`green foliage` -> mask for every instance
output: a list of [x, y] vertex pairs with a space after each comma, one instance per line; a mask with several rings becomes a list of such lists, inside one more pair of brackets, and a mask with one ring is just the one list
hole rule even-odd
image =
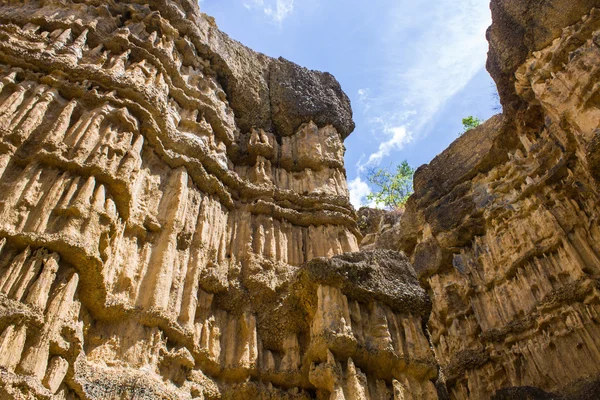
[[391, 209], [402, 207], [406, 202], [408, 198], [413, 192], [413, 177], [415, 169], [411, 168], [406, 160], [396, 166], [396, 171], [394, 172], [389, 169], [382, 168], [369, 170], [367, 174], [367, 178], [370, 183], [379, 189], [368, 195], [367, 200], [375, 202]]
[[463, 133], [465, 133], [468, 131], [477, 127], [483, 123], [483, 121], [477, 117], [472, 116], [468, 116], [468, 117], [462, 119], [463, 129], [464, 127]]

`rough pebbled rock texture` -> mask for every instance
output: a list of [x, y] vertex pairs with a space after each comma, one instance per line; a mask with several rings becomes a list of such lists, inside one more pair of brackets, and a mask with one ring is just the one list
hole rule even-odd
[[414, 192], [392, 238], [379, 246], [402, 250], [410, 256], [420, 280], [432, 298], [432, 311], [428, 324], [432, 343], [451, 399], [494, 399], [597, 398], [600, 369], [600, 290], [599, 159], [598, 154], [600, 110], [598, 77], [600, 73], [600, 12], [595, 1], [491, 1], [495, 21], [489, 32], [491, 51], [488, 67], [498, 83], [507, 111], [464, 135], [428, 165], [416, 171]]
[[362, 207], [357, 212], [357, 222], [360, 232], [363, 236], [360, 242], [360, 250], [371, 250], [379, 248], [393, 248], [393, 246], [389, 247], [383, 246], [384, 237], [390, 237], [391, 240], [395, 240], [397, 232], [393, 229], [402, 216], [404, 210], [398, 210], [391, 212], [381, 209], [374, 209], [366, 207]]
[[249, 50], [220, 33], [211, 18], [201, 14], [195, 1], [0, 0], [0, 398], [31, 399], [383, 399], [438, 398], [434, 383], [439, 373], [423, 325], [431, 304], [407, 259], [396, 253], [349, 254], [329, 261], [322, 258], [358, 250], [358, 228], [349, 201], [343, 161], [343, 139], [354, 129], [349, 101], [331, 75], [303, 69], [285, 60], [275, 60]]
[[544, 48], [560, 35], [563, 29], [574, 24], [593, 7], [600, 7], [600, 0], [553, 0], [533, 1], [511, 0], [495, 0], [490, 3], [493, 22], [487, 33], [487, 37], [490, 45], [487, 63], [487, 68], [497, 84], [502, 104], [506, 113], [510, 114], [527, 105], [520, 100], [515, 91], [515, 71], [520, 66], [530, 57], [532, 52]]

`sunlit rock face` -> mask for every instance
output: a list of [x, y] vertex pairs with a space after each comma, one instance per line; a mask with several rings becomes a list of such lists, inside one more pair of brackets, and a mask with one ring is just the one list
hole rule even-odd
[[540, 50], [550, 45], [556, 38], [560, 36], [563, 29], [574, 24], [578, 21], [594, 7], [600, 7], [600, 0], [557, 0], [541, 1], [501, 0], [490, 2], [490, 7], [492, 12], [493, 22], [487, 33], [489, 48], [487, 68], [497, 85], [504, 111], [510, 113], [528, 105], [517, 94], [515, 88], [515, 71], [531, 56], [532, 52]]
[[599, 121], [600, 12], [595, 1], [493, 1], [488, 68], [498, 84], [505, 113], [460, 137], [450, 148], [415, 174], [415, 192], [404, 211], [388, 214], [362, 209], [359, 221], [348, 201], [343, 141], [354, 129], [349, 101], [332, 75], [307, 70], [287, 61], [258, 54], [227, 38], [193, 1], [0, 1], [0, 399], [429, 399], [596, 398], [600, 373]]
[[[428, 324], [432, 342], [452, 399], [515, 398], [597, 398], [600, 369], [600, 257], [598, 133], [600, 117], [599, 87], [600, 55], [600, 12], [587, 2], [524, 2], [496, 1], [491, 3], [495, 21], [490, 31], [492, 63], [503, 62], [498, 69], [490, 68], [503, 90], [507, 111], [461, 137], [431, 163], [418, 171], [415, 178], [415, 192], [397, 229], [400, 233], [386, 247], [406, 250], [420, 279], [432, 298], [432, 313]], [[510, 46], [520, 40], [526, 44], [523, 57], [518, 65], [513, 63], [516, 50]], [[515, 14], [519, 6], [528, 13], [521, 31], [515, 29], [525, 14]], [[546, 32], [532, 41], [530, 29]], [[573, 19], [574, 9], [580, 13]]]
[[305, 70], [283, 59], [275, 60], [256, 53], [227, 38], [193, 1], [49, 1], [0, 1], [0, 398], [28, 399], [228, 399], [389, 399], [436, 398], [437, 368], [422, 325], [431, 305], [407, 259], [396, 253], [382, 252], [351, 254], [338, 259], [321, 258], [358, 250], [359, 233], [349, 201], [343, 159], [343, 139], [354, 129], [349, 101], [332, 75]]

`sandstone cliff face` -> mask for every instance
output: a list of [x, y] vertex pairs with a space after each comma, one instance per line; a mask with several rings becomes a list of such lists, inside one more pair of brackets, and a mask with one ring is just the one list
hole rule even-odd
[[210, 17], [202, 15], [194, 1], [0, 1], [0, 398], [36, 399], [158, 399], [278, 398], [385, 399], [436, 398], [437, 367], [423, 325], [432, 305], [405, 256], [388, 252], [349, 254], [329, 260], [324, 258], [358, 250], [356, 216], [349, 203], [343, 160], [343, 139], [354, 129], [349, 102], [332, 75], [305, 70], [283, 59], [275, 60], [253, 52], [219, 33]]
[[487, 68], [497, 84], [502, 104], [506, 112], [511, 113], [520, 108], [527, 107], [527, 103], [522, 101], [515, 91], [515, 71], [530, 57], [532, 52], [542, 49], [550, 45], [554, 39], [560, 36], [563, 29], [576, 23], [594, 7], [600, 7], [600, 0], [579, 0], [575, 1], [567, 0], [530, 1], [514, 0], [492, 0], [490, 6], [494, 22], [487, 32], [487, 36], [490, 46], [487, 63]]
[[490, 30], [491, 51], [488, 66], [498, 83], [506, 112], [458, 139], [451, 147], [415, 174], [415, 191], [391, 241], [380, 241], [380, 246], [403, 250], [410, 256], [420, 280], [432, 298], [432, 312], [427, 326], [451, 399], [513, 398], [598, 398], [598, 388], [592, 384], [600, 375], [600, 251], [598, 150], [600, 111], [598, 79], [600, 60], [600, 12], [595, 1], [492, 1], [494, 24]]
[[596, 1], [493, 1], [488, 68], [498, 84], [505, 112], [463, 136], [415, 176], [415, 192], [403, 213], [387, 215], [362, 209], [358, 218], [349, 203], [343, 160], [343, 141], [354, 129], [349, 101], [333, 77], [255, 53], [228, 38], [189, 0], [107, 2], [97, 1], [0, 1], [0, 399], [435, 399], [449, 395], [451, 399], [596, 398], [600, 380], [600, 228], [598, 224], [600, 12]]

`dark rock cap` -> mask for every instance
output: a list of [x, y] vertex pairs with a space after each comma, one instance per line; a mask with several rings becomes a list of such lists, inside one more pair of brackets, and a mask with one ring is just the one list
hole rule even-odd
[[282, 58], [271, 62], [269, 83], [272, 118], [276, 132], [283, 136], [293, 135], [301, 124], [308, 122], [312, 119], [318, 126], [333, 125], [344, 139], [354, 130], [355, 125], [352, 119], [352, 111], [349, 98], [342, 90], [337, 80], [330, 74], [306, 69]]
[[226, 92], [230, 105], [234, 112], [237, 124], [242, 132], [249, 132], [252, 128], [256, 128], [274, 132], [281, 136], [292, 136], [302, 124], [312, 120], [320, 127], [331, 125], [335, 127], [344, 140], [355, 129], [350, 101], [338, 82], [330, 73], [308, 70], [282, 58], [275, 59], [254, 51], [234, 40], [218, 29], [212, 18], [201, 13], [196, 1], [188, 0], [166, 1], [153, 0], [178, 5], [184, 10], [185, 16], [172, 12], [169, 20], [176, 25], [177, 20], [181, 21], [179, 28], [183, 32], [189, 31], [202, 40], [195, 43], [202, 56], [209, 59], [215, 67], [220, 82]]
[[399, 252], [388, 250], [375, 250], [352, 253], [348, 253], [328, 258], [316, 258], [305, 265], [301, 273], [312, 282], [331, 286], [339, 288], [348, 298], [366, 303], [376, 300], [388, 305], [396, 312], [409, 312], [416, 315], [428, 316], [431, 308], [430, 300], [425, 290], [420, 286], [415, 272], [408, 258]]

